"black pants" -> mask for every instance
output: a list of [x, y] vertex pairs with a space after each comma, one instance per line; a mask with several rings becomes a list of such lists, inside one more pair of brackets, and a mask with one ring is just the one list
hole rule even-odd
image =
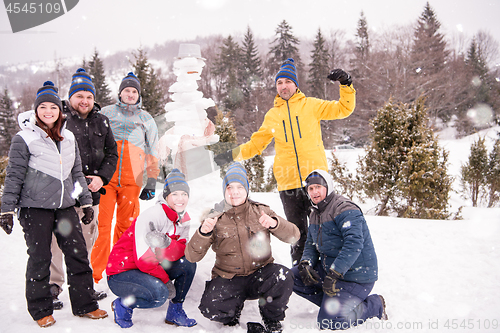
[[305, 188], [299, 188], [279, 192], [287, 220], [295, 224], [299, 228], [300, 234], [300, 238], [297, 243], [291, 246], [292, 265], [294, 266], [299, 263], [303, 253], [308, 231], [308, 218], [310, 211], [311, 203], [309, 197], [307, 196]]
[[205, 289], [199, 307], [202, 314], [207, 318], [224, 324], [230, 322], [235, 316], [237, 311], [241, 311], [246, 299], [259, 299], [259, 308], [262, 316], [268, 319], [282, 321], [285, 317], [285, 312], [289, 298], [292, 292], [294, 282], [293, 275], [289, 269], [284, 266], [278, 264], [270, 263], [248, 276], [236, 276], [231, 279], [227, 279], [220, 277], [216, 277], [210, 281], [206, 282]]
[[74, 207], [64, 209], [21, 208], [19, 219], [22, 226], [27, 247], [28, 259], [26, 273], [26, 295], [28, 310], [34, 320], [40, 319], [53, 313], [53, 306], [49, 283], [50, 273], [52, 232], [56, 236], [57, 242], [64, 255], [67, 269], [67, 280], [73, 315], [81, 315], [98, 309], [98, 303], [90, 296], [93, 289], [92, 272], [90, 267], [84, 238], [82, 234], [80, 222]]

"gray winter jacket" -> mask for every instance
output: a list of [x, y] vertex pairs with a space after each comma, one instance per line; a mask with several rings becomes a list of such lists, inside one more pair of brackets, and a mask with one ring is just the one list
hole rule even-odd
[[59, 144], [59, 149], [55, 142], [47, 136], [46, 132], [37, 126], [34, 111], [28, 111], [19, 115], [18, 119], [21, 130], [14, 137], [11, 144], [2, 200], [1, 212], [10, 212], [19, 207], [28, 207], [49, 209], [66, 208], [75, 205], [77, 198], [82, 206], [92, 204], [92, 198], [82, 171], [80, 155], [73, 133], [63, 127], [61, 132], [64, 139]]

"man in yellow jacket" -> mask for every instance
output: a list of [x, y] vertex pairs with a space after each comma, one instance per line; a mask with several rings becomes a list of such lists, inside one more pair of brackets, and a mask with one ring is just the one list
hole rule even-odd
[[268, 111], [259, 130], [252, 135], [249, 141], [229, 151], [215, 156], [215, 161], [220, 167], [232, 161], [242, 161], [262, 153], [274, 138], [276, 152], [273, 169], [284, 210], [287, 220], [296, 224], [301, 233], [300, 239], [292, 248], [291, 252], [293, 265], [297, 265], [300, 261], [307, 236], [307, 222], [309, 211], [310, 201], [304, 188], [305, 177], [315, 169], [322, 169], [328, 172], [328, 165], [321, 134], [321, 120], [343, 119], [349, 116], [355, 108], [355, 90], [352, 86], [352, 80], [350, 75], [341, 69], [334, 69], [327, 78], [333, 81], [340, 81], [340, 101], [327, 101], [306, 96], [299, 90], [296, 70], [293, 59], [289, 58], [282, 65], [275, 78], [277, 93], [274, 102], [274, 107]]

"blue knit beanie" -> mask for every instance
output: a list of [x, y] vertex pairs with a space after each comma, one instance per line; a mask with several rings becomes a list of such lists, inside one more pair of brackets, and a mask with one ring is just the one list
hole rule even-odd
[[249, 184], [246, 171], [244, 167], [238, 162], [233, 162], [228, 168], [225, 176], [223, 180], [223, 194], [225, 194], [226, 187], [232, 182], [237, 182], [243, 185], [248, 195], [249, 191]]
[[138, 92], [140, 96], [141, 92], [141, 84], [139, 80], [136, 75], [132, 72], [129, 72], [123, 79], [120, 85], [119, 90], [119, 95], [121, 94], [122, 90], [126, 88], [127, 87], [132, 87], [136, 89]]
[[82, 68], [79, 68], [74, 75], [73, 73], [71, 85], [69, 92], [69, 99], [75, 93], [79, 91], [88, 91], [92, 93], [95, 100], [95, 87], [89, 74]]
[[185, 176], [179, 169], [175, 168], [168, 174], [166, 178], [163, 192], [163, 196], [165, 199], [171, 193], [180, 190], [186, 192], [189, 197], [190, 190], [189, 186], [185, 179]]
[[278, 73], [277, 74], [275, 79], [275, 83], [279, 78], [287, 78], [293, 81], [297, 87], [298, 88], [299, 86], [298, 81], [295, 64], [294, 63], [294, 59], [290, 58], [288, 58], [281, 66]]
[[50, 81], [46, 81], [43, 85], [37, 92], [37, 96], [34, 104], [34, 108], [35, 112], [40, 104], [46, 102], [50, 102], [56, 104], [62, 112], [62, 104], [61, 100], [58, 95], [58, 88], [54, 86], [54, 83]]

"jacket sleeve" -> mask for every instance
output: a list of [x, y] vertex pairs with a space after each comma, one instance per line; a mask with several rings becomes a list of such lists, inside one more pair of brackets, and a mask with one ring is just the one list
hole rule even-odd
[[72, 170], [72, 178], [75, 183], [77, 180], [82, 188], [82, 190], [78, 197], [78, 200], [81, 206], [88, 205], [92, 205], [93, 203], [92, 196], [88, 188], [86, 180], [84, 175], [82, 171], [81, 159], [79, 150], [78, 145], [75, 140], [75, 159]]
[[203, 236], [200, 232], [198, 228], [187, 245], [185, 252], [186, 259], [192, 263], [200, 261], [206, 254], [208, 250], [212, 244], [214, 239], [214, 233], [208, 236]]
[[331, 267], [333, 269], [343, 275], [350, 269], [359, 256], [363, 248], [364, 240], [362, 227], [365, 221], [362, 212], [358, 210], [348, 210], [335, 217], [334, 221], [341, 232], [343, 240], [343, 245], [338, 255], [335, 259]]
[[18, 135], [15, 135], [12, 140], [9, 152], [9, 161], [6, 170], [6, 174], [1, 203], [2, 203], [1, 210], [3, 212], [9, 212], [14, 211], [18, 203], [20, 194], [22, 189], [30, 157], [30, 153], [27, 145], [22, 137]]
[[103, 120], [105, 125], [107, 129], [105, 140], [105, 145], [103, 149], [104, 153], [104, 158], [98, 170], [97, 171], [96, 175], [100, 176], [103, 181], [103, 185], [107, 185], [111, 179], [116, 169], [118, 157], [117, 149], [117, 145], [114, 137], [112, 131], [109, 120], [106, 116], [102, 115]]
[[241, 161], [249, 159], [256, 155], [260, 155], [263, 151], [271, 142], [273, 138], [273, 133], [271, 123], [271, 117], [269, 111], [265, 117], [263, 122], [261, 126], [257, 132], [253, 133], [249, 141], [241, 145], [233, 150], [233, 159], [236, 161]]
[[151, 118], [144, 123], [145, 128], [146, 142], [146, 169], [147, 177], [156, 179], [160, 172], [159, 168], [158, 151], [158, 129], [155, 122], [153, 118]]
[[308, 232], [307, 237], [304, 248], [303, 254], [301, 260], [307, 260], [311, 262], [311, 266], [314, 267], [316, 264], [319, 258], [319, 253], [314, 243], [312, 234], [309, 228]]
[[158, 226], [164, 224], [165, 215], [160, 213], [157, 209], [157, 206], [153, 206], [140, 214], [135, 223], [134, 246], [135, 262], [139, 270], [143, 272], [158, 278], [165, 283], [169, 281], [169, 277], [161, 265], [154, 250], [150, 248], [146, 242], [146, 235], [150, 230], [149, 222], [153, 222], [154, 226]]
[[340, 91], [340, 97], [338, 101], [333, 100], [331, 101], [322, 101], [322, 102], [319, 108], [314, 108], [315, 115], [318, 119], [322, 120], [326, 120], [341, 119], [348, 117], [354, 110], [356, 102], [356, 93], [355, 89], [351, 86], [343, 86], [341, 85], [339, 89]]
[[300, 232], [297, 226], [283, 218], [278, 215], [267, 206], [263, 206], [264, 212], [271, 217], [277, 219], [278, 223], [276, 227], [269, 230], [273, 235], [285, 243], [294, 244], [299, 240], [300, 236]]

